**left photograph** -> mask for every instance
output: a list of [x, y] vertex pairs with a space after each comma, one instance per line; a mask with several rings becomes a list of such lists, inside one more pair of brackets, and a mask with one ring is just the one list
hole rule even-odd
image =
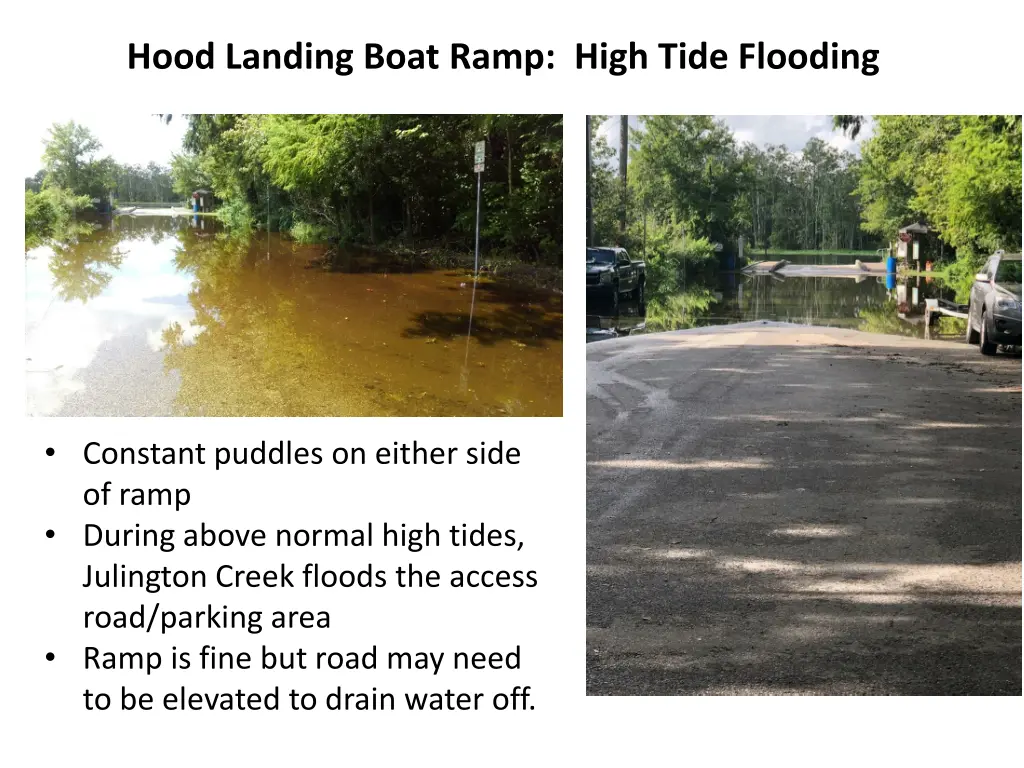
[[563, 124], [562, 115], [494, 115], [56, 114], [33, 116], [22, 153], [25, 179], [26, 410], [39, 416], [562, 416], [562, 188]]

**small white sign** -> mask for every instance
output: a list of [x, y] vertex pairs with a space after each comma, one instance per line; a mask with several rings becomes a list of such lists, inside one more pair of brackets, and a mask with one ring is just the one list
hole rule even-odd
[[474, 162], [474, 173], [483, 173], [485, 160], [485, 141], [479, 141], [475, 143]]

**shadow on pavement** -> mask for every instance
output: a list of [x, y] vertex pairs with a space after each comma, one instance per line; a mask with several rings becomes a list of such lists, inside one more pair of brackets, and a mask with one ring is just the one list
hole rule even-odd
[[958, 694], [1021, 695], [1021, 415], [1019, 358], [984, 359], [960, 345], [829, 334], [806, 328], [775, 333], [747, 329], [729, 334], [664, 334], [588, 347], [587, 676], [590, 694]]

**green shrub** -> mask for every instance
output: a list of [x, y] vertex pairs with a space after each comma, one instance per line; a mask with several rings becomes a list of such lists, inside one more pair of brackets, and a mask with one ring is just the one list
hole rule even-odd
[[241, 235], [250, 233], [254, 227], [254, 221], [251, 209], [246, 201], [238, 198], [225, 202], [217, 211], [218, 218], [232, 235]]
[[713, 246], [707, 238], [698, 238], [696, 239], [688, 239], [682, 247], [680, 259], [684, 268], [697, 269], [701, 269], [713, 263], [716, 257], [716, 252]]
[[985, 257], [961, 250], [957, 258], [945, 271], [945, 279], [956, 291], [956, 300], [961, 303], [968, 303], [975, 276], [985, 262]]
[[328, 242], [331, 236], [331, 232], [330, 228], [323, 225], [311, 223], [299, 220], [294, 222], [290, 230], [290, 234], [293, 240], [301, 244], [319, 244]]
[[646, 293], [651, 300], [666, 299], [676, 294], [680, 281], [680, 275], [687, 271], [695, 272], [705, 268], [714, 262], [716, 254], [712, 245], [706, 238], [684, 239], [672, 225], [658, 225], [649, 228], [647, 239], [646, 256]]
[[38, 194], [28, 189], [25, 193], [25, 247], [27, 251], [54, 238], [59, 238], [73, 223], [76, 212], [91, 206], [88, 196], [77, 196], [61, 188], [52, 186], [43, 188]]

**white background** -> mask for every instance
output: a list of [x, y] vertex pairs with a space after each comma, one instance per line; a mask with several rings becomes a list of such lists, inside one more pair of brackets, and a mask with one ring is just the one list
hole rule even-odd
[[[1019, 24], [1010, 23], [1007, 3], [938, 4], [921, 2], [541, 3], [290, 3], [8, 3], [3, 19], [3, 250], [0, 309], [3, 512], [0, 763], [17, 766], [426, 764], [430, 765], [597, 764], [903, 764], [1013, 761], [1020, 700], [586, 699], [584, 693], [585, 611], [585, 522], [583, 289], [570, 268], [584, 238], [584, 114], [622, 113], [804, 114], [1021, 111]], [[570, 267], [565, 292], [564, 418], [524, 420], [28, 420], [24, 414], [22, 208], [21, 156], [37, 137], [19, 136], [19, 115], [58, 108], [63, 112], [565, 112], [565, 250]], [[83, 609], [153, 601], [137, 592], [104, 594], [79, 588], [87, 561], [189, 565], [195, 554], [85, 550], [80, 543], [81, 522], [162, 521], [160, 511], [87, 510], [80, 501], [83, 488], [106, 481], [190, 487], [195, 501], [177, 527], [205, 520], [224, 527], [355, 526], [367, 520], [446, 523], [484, 519], [517, 530], [526, 543], [523, 553], [488, 557], [495, 565], [538, 568], [542, 585], [536, 590], [248, 592], [234, 598], [221, 590], [161, 594], [158, 599], [195, 607], [209, 601], [263, 608], [330, 605], [337, 626], [331, 632], [186, 634], [167, 638], [82, 632]], [[89, 643], [118, 647], [198, 646], [351, 649], [504, 650], [523, 645], [522, 671], [449, 676], [254, 672], [228, 676], [84, 672], [80, 648]], [[244, 445], [287, 438], [306, 446], [379, 445], [415, 439], [440, 446], [502, 440], [524, 451], [520, 468], [351, 469], [322, 467], [185, 472], [85, 470], [80, 447], [91, 438], [107, 444], [192, 443]], [[289, 47], [299, 39], [323, 48], [361, 47], [367, 40], [405, 48], [450, 45], [554, 49], [555, 68], [527, 78], [516, 72], [358, 72], [344, 79], [329, 72], [127, 71], [127, 44], [148, 41], [159, 47], [199, 47], [210, 40], [242, 47]], [[536, 710], [530, 713], [171, 713], [84, 713], [80, 693], [86, 686], [116, 691], [120, 684], [153, 690], [293, 687], [321, 692], [331, 686], [495, 691], [531, 684]], [[764, 40], [774, 46], [810, 48], [835, 39], [842, 47], [881, 48], [879, 75], [867, 78], [856, 72], [665, 71], [654, 67], [617, 78], [573, 68], [575, 42], [627, 45], [630, 39], [654, 53], [658, 42], [701, 41], [735, 52], [740, 42]], [[200, 553], [204, 564], [275, 565], [283, 554], [269, 547], [259, 552]], [[347, 562], [436, 564], [434, 559], [369, 550]], [[300, 566], [307, 556], [296, 550], [285, 557]], [[309, 552], [310, 560], [331, 561], [330, 552]]]

